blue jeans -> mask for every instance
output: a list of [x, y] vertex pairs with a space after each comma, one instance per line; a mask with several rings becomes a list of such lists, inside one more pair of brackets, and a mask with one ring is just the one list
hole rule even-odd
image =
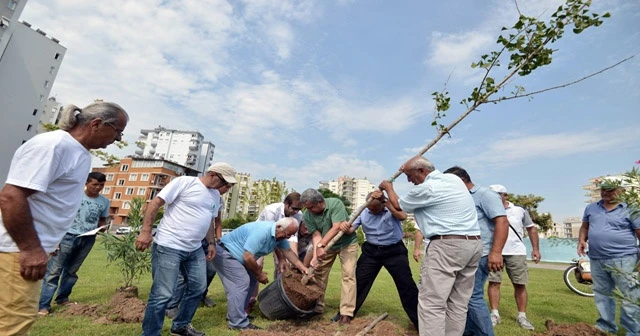
[[171, 299], [180, 273], [185, 278], [188, 285], [183, 297], [182, 303], [176, 317], [173, 321], [171, 330], [179, 330], [187, 326], [192, 320], [206, 286], [206, 275], [205, 256], [201, 248], [188, 252], [174, 249], [153, 243], [152, 257], [152, 277], [153, 281], [142, 325], [143, 335], [150, 336], [158, 336], [161, 332], [167, 305]]
[[[617, 288], [626, 296], [631, 298], [637, 302], [640, 297], [640, 288], [636, 283], [635, 287], [629, 276], [635, 269], [639, 257], [635, 254], [633, 255], [608, 259], [591, 259], [591, 271], [595, 303], [599, 316], [596, 322], [596, 326], [602, 330], [616, 334], [618, 330], [615, 317], [616, 311], [616, 299], [613, 295], [612, 291]], [[640, 307], [631, 303], [626, 301], [622, 301], [621, 308], [620, 324], [627, 330], [627, 336], [640, 336]]]
[[241, 263], [237, 260], [223, 247], [220, 244], [216, 246], [216, 255], [213, 261], [218, 275], [222, 282], [227, 296], [227, 317], [229, 321], [229, 326], [236, 328], [243, 328], [249, 325], [249, 321], [245, 310], [254, 291], [258, 285], [256, 277]]
[[[182, 299], [185, 289], [186, 283], [183, 276], [180, 274], [172, 297], [170, 301], [167, 306], [167, 309], [173, 309], [178, 307]], [[201, 299], [204, 300], [208, 292], [208, 288], [213, 280], [216, 274], [215, 268], [212, 261], [206, 261], [206, 287]], [[205, 255], [208, 253], [208, 247], [209, 245], [206, 239], [202, 241], [203, 253], [204, 251]]]
[[55, 302], [60, 303], [68, 301], [73, 288], [78, 279], [77, 272], [88, 255], [92, 248], [95, 242], [95, 236], [76, 237], [78, 235], [66, 233], [59, 245], [59, 250], [55, 256], [51, 257], [48, 263], [46, 273], [43, 280], [39, 305], [39, 310], [50, 309], [53, 297], [57, 290], [58, 293]]
[[494, 333], [488, 306], [484, 298], [484, 288], [489, 274], [488, 265], [488, 256], [483, 256], [480, 260], [475, 275], [473, 292], [468, 305], [467, 319], [465, 329], [463, 335], [473, 335], [494, 336]]

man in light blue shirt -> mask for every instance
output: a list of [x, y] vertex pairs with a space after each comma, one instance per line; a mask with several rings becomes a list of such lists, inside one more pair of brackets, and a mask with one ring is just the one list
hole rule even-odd
[[[356, 273], [357, 295], [354, 316], [363, 304], [381, 268], [385, 268], [393, 278], [404, 309], [417, 330], [419, 326], [417, 313], [418, 299], [418, 290], [412, 275], [408, 259], [408, 252], [403, 242], [402, 220], [406, 219], [406, 213], [393, 207], [381, 191], [377, 190], [367, 195], [367, 199], [371, 199], [369, 205], [355, 220], [352, 227], [347, 229], [349, 234], [355, 232], [361, 226], [367, 239], [361, 247], [362, 252], [357, 262]], [[339, 312], [334, 319], [339, 318]]]
[[269, 221], [258, 221], [245, 224], [222, 237], [216, 248], [216, 255], [213, 261], [217, 272], [222, 281], [227, 297], [227, 317], [229, 321], [229, 328], [237, 330], [244, 329], [261, 329], [250, 323], [245, 309], [258, 282], [265, 284], [269, 282], [267, 276], [256, 262], [257, 259], [272, 252], [278, 247], [285, 258], [301, 271], [306, 274], [307, 269], [300, 261], [295, 253], [289, 247], [288, 239], [298, 231], [299, 223], [294, 217], [284, 217], [277, 222]]
[[421, 336], [446, 336], [461, 335], [464, 329], [468, 302], [473, 290], [474, 276], [481, 255], [482, 247], [477, 217], [473, 200], [462, 181], [454, 175], [440, 173], [427, 159], [417, 156], [408, 161], [399, 169], [407, 176], [407, 180], [416, 185], [406, 196], [399, 198], [390, 181], [383, 181], [379, 187], [387, 192], [390, 202], [395, 208], [414, 213], [419, 227], [424, 237], [430, 239], [421, 266], [421, 283], [419, 287], [418, 308], [419, 331]]
[[481, 258], [475, 275], [473, 293], [469, 301], [466, 324], [464, 335], [479, 335], [490, 336], [494, 335], [492, 323], [487, 304], [484, 298], [484, 287], [490, 271], [500, 271], [503, 266], [502, 250], [508, 236], [509, 224], [500, 196], [495, 192], [487, 188], [474, 185], [468, 173], [463, 168], [455, 166], [446, 170], [445, 174], [457, 175], [469, 191], [474, 201], [481, 233], [483, 249]]
[[[619, 333], [616, 321], [616, 299], [613, 294], [614, 288], [619, 289], [621, 293], [632, 301], [622, 300], [620, 310], [620, 323], [627, 331], [626, 336], [640, 336], [640, 307], [632, 302], [640, 300], [640, 287], [637, 282], [638, 263], [639, 259], [640, 218], [631, 214], [626, 203], [619, 202], [619, 196], [624, 190], [621, 186], [621, 182], [606, 178], [600, 185], [601, 201], [589, 204], [584, 211], [583, 220], [579, 235], [578, 254], [584, 256], [588, 244], [595, 303], [599, 316], [596, 322], [596, 327], [606, 332], [615, 334]], [[635, 285], [631, 276], [636, 271]]]

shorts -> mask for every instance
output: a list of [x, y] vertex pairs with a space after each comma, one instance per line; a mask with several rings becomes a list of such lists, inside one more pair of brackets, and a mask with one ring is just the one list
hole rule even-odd
[[[510, 279], [513, 284], [522, 285], [526, 285], [528, 282], [528, 268], [526, 262], [526, 255], [503, 255], [504, 266]], [[498, 272], [489, 272], [488, 281], [496, 283], [501, 283], [501, 279], [502, 271]]]

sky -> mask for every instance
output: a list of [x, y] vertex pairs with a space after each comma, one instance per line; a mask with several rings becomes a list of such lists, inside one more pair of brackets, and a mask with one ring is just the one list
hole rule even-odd
[[[493, 0], [410, 1], [352, 0], [139, 0], [135, 1], [29, 0], [20, 18], [60, 40], [67, 51], [51, 93], [63, 104], [87, 105], [97, 98], [115, 102], [126, 108], [131, 118], [124, 137], [131, 145], [123, 150], [111, 149], [118, 156], [132, 155], [140, 130], [158, 127], [198, 131], [216, 145], [214, 160], [228, 162], [240, 172], [250, 173], [254, 179], [275, 177], [297, 191], [318, 187], [318, 181], [334, 180], [343, 175], [368, 179], [375, 184], [393, 175], [403, 163], [438, 134], [431, 124], [434, 108], [431, 92], [448, 90], [452, 104], [443, 123], [448, 124], [466, 110], [459, 102], [477, 86], [484, 72], [469, 66], [483, 54], [499, 48], [496, 42], [503, 26], [512, 27], [519, 13], [513, 1]], [[640, 54], [620, 66], [576, 85], [526, 98], [482, 106], [450, 131], [450, 135], [425, 154], [441, 172], [456, 164], [466, 168], [476, 185], [504, 184], [510, 193], [542, 195], [541, 212], [550, 212], [557, 223], [569, 216], [581, 216], [587, 199], [583, 188], [589, 178], [628, 171], [640, 157]], [[517, 77], [504, 92], [508, 94], [518, 84], [529, 92], [567, 83], [640, 53], [640, 1], [596, 0], [592, 9], [598, 13], [610, 12], [612, 16], [600, 26], [576, 35], [569, 30], [554, 47], [553, 62], [525, 77]], [[561, 2], [555, 0], [518, 1], [519, 10], [525, 15], [547, 18]], [[400, 195], [412, 187], [402, 175], [394, 183]]]

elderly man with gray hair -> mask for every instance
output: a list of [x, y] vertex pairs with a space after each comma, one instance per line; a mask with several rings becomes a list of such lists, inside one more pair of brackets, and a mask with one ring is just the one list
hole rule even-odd
[[14, 154], [6, 183], [0, 194], [0, 289], [13, 295], [0, 295], [0, 329], [4, 335], [20, 335], [27, 334], [37, 315], [40, 281], [45, 275], [50, 254], [54, 251], [73, 223], [73, 219], [81, 205], [83, 190], [91, 165], [91, 149], [105, 148], [116, 140], [120, 140], [129, 118], [124, 109], [115, 103], [97, 102], [82, 108], [72, 105], [67, 106], [62, 112], [58, 130], [37, 135], [19, 147]]
[[306, 273], [307, 269], [299, 260], [297, 254], [290, 249], [288, 239], [298, 231], [299, 223], [294, 217], [285, 217], [276, 222], [270, 221], [258, 221], [245, 224], [235, 229], [221, 238], [216, 248], [216, 255], [214, 259], [214, 265], [219, 276], [222, 281], [227, 297], [227, 317], [230, 329], [238, 330], [249, 329], [261, 329], [249, 322], [245, 308], [259, 282], [264, 284], [268, 283], [267, 273], [262, 270], [255, 260], [272, 252], [277, 248], [281, 251], [284, 257], [302, 272]]
[[473, 199], [462, 181], [456, 175], [440, 173], [427, 159], [418, 156], [407, 161], [400, 169], [407, 176], [407, 180], [416, 185], [406, 196], [398, 197], [391, 182], [383, 181], [379, 188], [386, 191], [391, 205], [406, 212], [413, 212], [420, 230], [425, 238], [430, 239], [420, 268], [421, 283], [419, 287], [418, 308], [419, 332], [421, 336], [431, 335], [436, 336], [461, 336], [465, 327], [467, 306], [473, 290], [474, 277], [482, 252], [482, 244], [480, 238], [480, 231]]
[[[324, 198], [320, 192], [314, 189], [307, 189], [301, 195], [300, 201], [306, 210], [303, 216], [303, 220], [308, 230], [312, 235], [313, 246], [315, 247], [315, 255], [311, 263], [315, 266], [315, 275], [322, 287], [326, 289], [330, 271], [337, 255], [339, 255], [342, 267], [342, 283], [341, 287], [339, 323], [342, 325], [350, 323], [354, 315], [356, 302], [356, 271], [358, 244], [356, 233], [350, 231], [346, 226], [341, 227], [348, 219], [348, 214], [344, 205], [341, 200], [334, 198]], [[345, 233], [330, 249], [325, 251], [325, 247], [339, 230]], [[318, 300], [315, 310], [318, 314], [324, 312], [324, 296]]]

